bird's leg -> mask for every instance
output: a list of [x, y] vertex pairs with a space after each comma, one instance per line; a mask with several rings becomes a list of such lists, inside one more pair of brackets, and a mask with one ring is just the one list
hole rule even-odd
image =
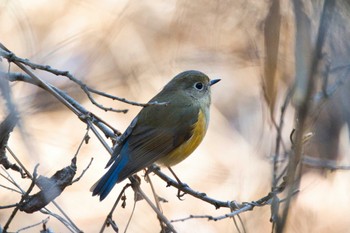
[[149, 174], [156, 170], [160, 170], [160, 167], [155, 164], [153, 164], [151, 165], [143, 170], [145, 170], [145, 176], [144, 174], [145, 180]]
[[[185, 188], [186, 187], [190, 187], [187, 184], [182, 182], [177, 176], [173, 170], [169, 167], [167, 167], [177, 181], [179, 185], [180, 185]], [[182, 197], [187, 193], [183, 192], [182, 194], [180, 189], [178, 189], [177, 198], [178, 196], [179, 200], [183, 200]]]

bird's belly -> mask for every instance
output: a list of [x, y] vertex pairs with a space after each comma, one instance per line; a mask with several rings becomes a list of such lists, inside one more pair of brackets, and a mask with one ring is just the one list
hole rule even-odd
[[161, 158], [157, 161], [158, 164], [163, 165], [169, 167], [175, 165], [185, 159], [196, 149], [203, 139], [205, 135], [207, 128], [207, 122], [205, 116], [202, 111], [199, 111], [198, 120], [195, 124], [193, 129], [193, 133], [191, 137], [185, 142], [179, 146], [167, 155]]

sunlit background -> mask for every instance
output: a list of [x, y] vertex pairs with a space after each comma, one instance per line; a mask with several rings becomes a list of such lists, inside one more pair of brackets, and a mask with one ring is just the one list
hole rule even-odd
[[[173, 168], [178, 176], [192, 188], [219, 200], [254, 201], [264, 196], [271, 190], [272, 163], [276, 134], [270, 118], [270, 111], [264, 99], [262, 84], [264, 58], [263, 35], [264, 21], [270, 5], [268, 1], [174, 1], [137, 1], [133, 0], [117, 1], [94, 1], [2, 0], [0, 4], [0, 42], [20, 57], [61, 70], [67, 70], [76, 77], [95, 89], [134, 101], [147, 102], [174, 76], [180, 72], [191, 69], [200, 70], [212, 78], [219, 78], [223, 80], [212, 88], [212, 101], [210, 125], [205, 139], [196, 151], [185, 161]], [[23, 83], [12, 83], [13, 96], [21, 115], [20, 127], [16, 128], [10, 139], [9, 145], [29, 171], [33, 171], [35, 165], [39, 163], [38, 173], [49, 177], [62, 168], [69, 165], [86, 131], [86, 126], [71, 112], [47, 93], [34, 86]], [[348, 217], [350, 213], [350, 171], [321, 172], [317, 169], [312, 169], [303, 176], [299, 193], [293, 201], [286, 232], [348, 232]], [[78, 176], [84, 170], [93, 156], [93, 163], [79, 182], [68, 187], [56, 200], [76, 225], [85, 232], [95, 232], [99, 231], [116, 198], [126, 181], [116, 186], [103, 203], [91, 195], [89, 189], [105, 172], [104, 167], [110, 156], [91, 132], [89, 144], [83, 146], [78, 156]], [[67, 92], [89, 110], [123, 132], [141, 108], [95, 96], [96, 100], [104, 106], [130, 110], [127, 114], [108, 112], [99, 109], [90, 102], [78, 86], [65, 78], [38, 71], [34, 71], [39, 77]], [[158, 194], [169, 202], [161, 204], [164, 214], [171, 220], [187, 217], [191, 214], [217, 216], [228, 213], [228, 209], [216, 209], [211, 205], [186, 195], [182, 202], [176, 198], [177, 190], [168, 186], [156, 176], [152, 176]], [[276, 117], [286, 94], [285, 89], [293, 80], [294, 57], [292, 6], [283, 1], [281, 12], [283, 16], [278, 75], [279, 79], [276, 106]], [[173, 223], [178, 232], [237, 232], [232, 219], [209, 221], [205, 219], [191, 219], [186, 221]], [[136, 208], [128, 228], [128, 232], [161, 232], [156, 215], [144, 200], [136, 203]], [[240, 214], [247, 232], [271, 232], [270, 207], [265, 206]], [[118, 207], [113, 215], [120, 232], [124, 232], [133, 207], [133, 192], [128, 189], [126, 209]], [[47, 218], [41, 213], [27, 214], [21, 213], [16, 215], [10, 227], [12, 232]], [[283, 139], [286, 147], [290, 148], [289, 135], [294, 125], [294, 109], [289, 105], [284, 121]], [[344, 126], [341, 131], [340, 150], [342, 164], [349, 164], [348, 129]], [[0, 205], [12, 204], [20, 201], [20, 195], [0, 187]], [[47, 225], [55, 232], [68, 232], [63, 224], [51, 217]], [[25, 191], [31, 182], [20, 178], [18, 173], [10, 172]], [[0, 225], [5, 224], [12, 210], [0, 210]], [[0, 64], [3, 70], [17, 71], [14, 65], [9, 66], [4, 59]], [[149, 185], [143, 179], [142, 188], [152, 197]], [[0, 184], [12, 186], [1, 177]], [[48, 205], [51, 211], [59, 213], [53, 205]], [[28, 231], [39, 232], [40, 226]], [[109, 227], [105, 232], [114, 232]]]

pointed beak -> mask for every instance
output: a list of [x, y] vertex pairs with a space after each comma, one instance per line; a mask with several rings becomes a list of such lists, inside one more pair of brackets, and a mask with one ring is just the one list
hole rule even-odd
[[221, 79], [213, 79], [212, 81], [211, 79], [209, 83], [210, 85], [211, 86], [219, 82]]

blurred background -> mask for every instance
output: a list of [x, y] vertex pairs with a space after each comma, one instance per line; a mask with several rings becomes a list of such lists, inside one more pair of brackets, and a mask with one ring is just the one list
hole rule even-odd
[[[197, 150], [186, 160], [173, 168], [182, 181], [192, 188], [219, 200], [253, 201], [265, 196], [271, 189], [272, 163], [277, 135], [271, 120], [271, 116], [279, 117], [280, 109], [294, 76], [294, 24], [292, 4], [285, 0], [280, 3], [280, 28], [277, 66], [274, 80], [266, 79], [266, 22], [272, 24], [278, 19], [265, 20], [271, 12], [269, 1], [208, 1], [187, 1], [183, 0], [163, 1], [108, 0], [98, 1], [2, 0], [0, 4], [0, 42], [20, 57], [61, 70], [66, 70], [91, 87], [107, 93], [138, 102], [147, 102], [173, 77], [180, 72], [191, 69], [200, 70], [210, 77], [223, 79], [212, 90], [211, 122], [206, 137]], [[85, 133], [86, 127], [77, 117], [47, 93], [31, 85], [19, 82], [10, 84], [14, 100], [21, 115], [20, 124], [11, 135], [9, 145], [30, 171], [40, 162], [38, 173], [50, 177], [58, 170], [68, 165]], [[304, 173], [299, 193], [293, 201], [286, 232], [348, 232], [348, 216], [350, 212], [350, 175], [348, 171], [334, 169], [330, 171], [311, 168]], [[106, 200], [101, 202], [89, 192], [90, 187], [104, 174], [109, 155], [91, 132], [89, 144], [84, 145], [78, 156], [78, 176], [85, 168], [93, 156], [94, 161], [81, 180], [68, 188], [55, 200], [83, 232], [97, 232], [126, 181], [116, 186]], [[307, 150], [310, 155], [332, 159], [340, 164], [349, 164], [348, 101], [348, 88], [345, 84], [336, 101], [321, 109], [325, 114], [311, 131], [326, 131], [315, 135]], [[91, 111], [119, 130], [123, 132], [141, 108], [95, 96], [97, 101], [105, 106], [129, 110], [127, 114], [103, 111], [92, 105], [79, 87], [64, 77], [51, 75], [46, 72], [34, 71], [39, 77], [62, 89]], [[161, 205], [165, 215], [172, 220], [187, 217], [191, 214], [216, 216], [228, 213], [227, 209], [216, 210], [213, 206], [186, 195], [183, 201], [177, 200], [175, 188], [167, 188], [165, 183], [154, 175], [153, 180], [159, 195], [169, 201]], [[346, 64], [349, 52], [344, 38], [349, 38], [346, 26], [349, 18], [346, 8], [338, 6], [328, 46], [333, 64]], [[191, 219], [186, 221], [173, 223], [178, 232], [237, 232], [232, 219], [209, 221], [205, 219]], [[136, 202], [136, 208], [127, 232], [161, 232], [156, 215], [144, 201]], [[240, 214], [247, 232], [271, 232], [270, 207], [266, 206]], [[133, 207], [133, 192], [128, 190], [126, 208], [117, 207], [114, 218], [122, 233], [126, 226]], [[28, 214], [18, 213], [9, 228], [15, 230], [38, 222], [47, 217], [40, 213]], [[315, 39], [322, 1], [305, 1], [305, 9], [311, 20], [313, 42]], [[289, 136], [294, 126], [294, 107], [289, 105], [286, 111], [282, 136], [285, 148], [291, 148]], [[17, 203], [21, 196], [1, 187], [0, 195], [1, 205]], [[66, 232], [67, 228], [51, 216], [47, 225], [55, 232]], [[18, 173], [10, 172], [25, 191], [31, 182], [21, 179]], [[0, 225], [5, 224], [12, 210], [0, 210]], [[3, 70], [19, 71], [3, 59], [0, 64]], [[268, 89], [273, 85], [269, 101], [265, 102], [264, 87]], [[142, 188], [151, 196], [149, 185], [143, 181]], [[11, 186], [4, 178], [0, 176], [1, 185]], [[50, 210], [58, 212], [53, 205], [48, 205]], [[337, 3], [347, 6], [345, 0]], [[39, 227], [29, 230], [38, 232]], [[109, 227], [105, 232], [114, 232]], [[3, 111], [2, 119], [8, 114]]]

